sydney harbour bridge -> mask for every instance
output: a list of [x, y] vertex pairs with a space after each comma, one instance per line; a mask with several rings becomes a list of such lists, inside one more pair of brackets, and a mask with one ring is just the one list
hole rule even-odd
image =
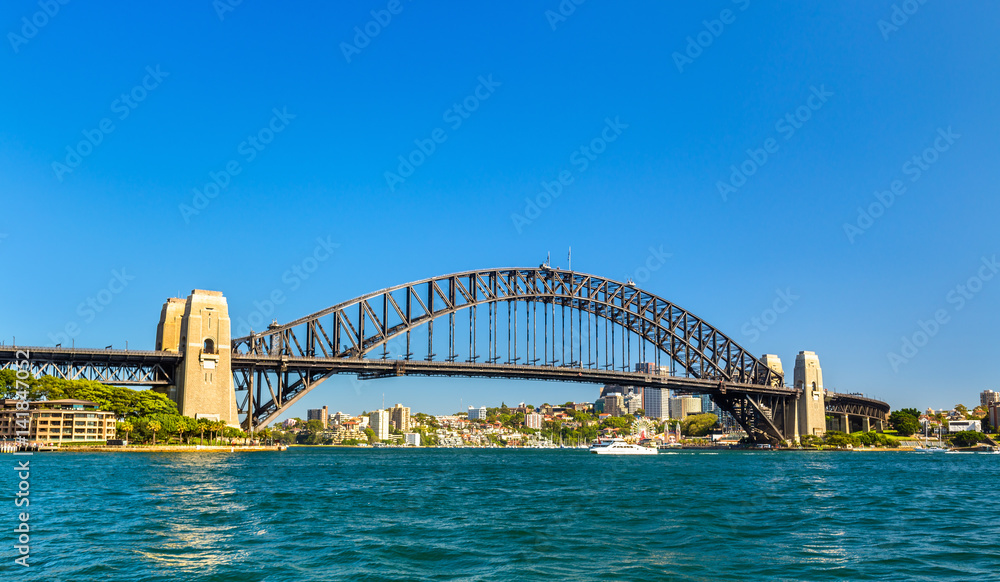
[[822, 399], [810, 413], [810, 385], [786, 386], [781, 370], [763, 362], [711, 324], [669, 301], [631, 283], [543, 265], [537, 268], [508, 268], [462, 272], [395, 286], [346, 301], [283, 325], [275, 324], [243, 337], [231, 338], [228, 311], [222, 293], [194, 290], [187, 300], [170, 298], [162, 309], [155, 351], [42, 347], [0, 346], [0, 364], [68, 379], [84, 378], [115, 385], [147, 386], [164, 392], [177, 402], [182, 414], [218, 417], [251, 431], [266, 425], [333, 374], [355, 374], [360, 380], [402, 376], [437, 376], [543, 380], [622, 385], [708, 395], [724, 411], [729, 413], [755, 442], [793, 441], [833, 415], [844, 428], [881, 426], [890, 408], [886, 403], [856, 395], [827, 392], [813, 382], [813, 399]]

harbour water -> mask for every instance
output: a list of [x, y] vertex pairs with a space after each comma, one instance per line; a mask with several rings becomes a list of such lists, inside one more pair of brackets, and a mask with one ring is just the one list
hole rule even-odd
[[[655, 456], [603, 457], [576, 450], [364, 449], [294, 448], [286, 452], [173, 454], [54, 453], [30, 456], [30, 568], [13, 565], [17, 511], [11, 500], [2, 514], [5, 556], [0, 579], [51, 581], [216, 580], [220, 581], [399, 580], [983, 580], [1000, 579], [1000, 525], [991, 501], [1000, 478], [998, 456], [843, 452], [670, 452]], [[0, 481], [9, 500], [18, 488], [14, 457], [4, 454]]]

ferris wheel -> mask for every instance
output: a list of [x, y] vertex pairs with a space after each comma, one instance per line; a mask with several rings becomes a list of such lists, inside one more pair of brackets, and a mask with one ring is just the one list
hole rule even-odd
[[652, 438], [656, 431], [656, 425], [650, 420], [646, 418], [637, 418], [632, 425], [632, 429], [631, 436], [637, 440], [641, 440], [645, 438]]

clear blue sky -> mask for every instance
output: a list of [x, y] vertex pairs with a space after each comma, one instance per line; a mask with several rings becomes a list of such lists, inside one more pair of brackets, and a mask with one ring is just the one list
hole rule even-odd
[[[550, 250], [559, 266], [572, 245], [574, 269], [636, 282], [703, 317], [758, 354], [778, 353], [789, 372], [800, 349], [819, 353], [828, 389], [869, 393], [902, 408], [977, 403], [979, 391], [1000, 385], [1000, 278], [979, 267], [1000, 252], [998, 236], [1000, 7], [986, 1], [909, 3], [825, 3], [704, 2], [694, 6], [589, 1], [557, 19], [560, 2], [404, 2], [296, 3], [280, 7], [247, 1], [223, 13], [209, 0], [164, 4], [70, 2], [49, 17], [31, 0], [3, 4], [0, 178], [4, 207], [0, 244], [9, 277], [0, 290], [0, 334], [21, 344], [49, 345], [68, 324], [77, 324], [76, 346], [152, 348], [161, 303], [196, 287], [224, 291], [234, 319], [247, 316], [276, 288], [289, 296], [273, 316], [282, 323], [381, 287], [464, 269], [538, 265]], [[432, 413], [454, 412], [461, 405], [594, 399], [598, 387], [549, 383], [422, 379], [365, 382], [339, 376], [306, 396], [291, 414], [319, 405], [352, 412], [398, 402]], [[319, 237], [341, 245], [306, 281], [282, 276], [314, 251]], [[524, 207], [562, 173], [573, 181], [538, 216]], [[107, 288], [115, 270], [129, 281], [99, 313], [77, 307]], [[401, 181], [386, 178], [418, 145], [435, 149]], [[857, 215], [898, 180], [896, 200], [871, 220]], [[643, 273], [651, 247], [671, 254], [661, 269]], [[196, 199], [214, 174], [223, 185], [212, 199]], [[794, 296], [784, 313], [768, 313], [780, 291]], [[925, 343], [918, 321], [942, 320]], [[906, 336], [922, 344], [901, 361]], [[730, 167], [753, 171], [744, 181]]]

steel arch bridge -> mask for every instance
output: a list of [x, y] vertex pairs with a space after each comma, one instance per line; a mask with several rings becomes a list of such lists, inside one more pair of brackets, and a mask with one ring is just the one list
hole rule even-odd
[[[363, 379], [403, 375], [428, 375], [541, 379], [657, 387], [711, 394], [718, 405], [736, 418], [753, 437], [768, 440], [784, 439], [782, 403], [796, 392], [783, 386], [782, 379], [737, 342], [701, 318], [663, 298], [626, 283], [584, 273], [542, 267], [469, 271], [421, 280], [377, 291], [333, 306], [297, 320], [232, 340], [232, 364], [239, 411], [247, 416], [247, 428], [266, 424], [322, 381], [337, 373], [356, 373]], [[684, 377], [633, 371], [633, 363], [666, 361]]]
[[[269, 423], [320, 383], [338, 373], [356, 374], [362, 380], [408, 375], [534, 379], [670, 389], [683, 393], [708, 394], [721, 409], [731, 414], [753, 440], [760, 442], [791, 440], [797, 432], [796, 405], [802, 391], [784, 386], [782, 377], [721, 331], [695, 315], [665, 299], [626, 282], [542, 265], [537, 268], [513, 268], [467, 271], [395, 286], [352, 299], [281, 326], [274, 323], [264, 331], [232, 340], [230, 358], [237, 409], [245, 429], [252, 431]], [[85, 378], [116, 385], [145, 385], [162, 389], [179, 384], [185, 353], [176, 351], [147, 351], [51, 347], [31, 348], [0, 345], [0, 368], [24, 366], [20, 358], [31, 349], [30, 372], [37, 376], [48, 374], [67, 379]], [[848, 422], [848, 415], [883, 422], [890, 408], [886, 403], [850, 394], [826, 393], [826, 411]], [[634, 365], [653, 362], [655, 369]]]

